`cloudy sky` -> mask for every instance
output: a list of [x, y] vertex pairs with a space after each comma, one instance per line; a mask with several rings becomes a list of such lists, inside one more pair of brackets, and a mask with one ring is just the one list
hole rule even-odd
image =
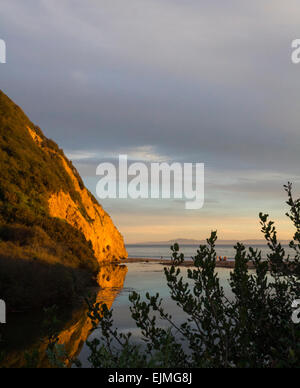
[[203, 209], [194, 211], [185, 210], [183, 202], [174, 200], [107, 200], [101, 201], [129, 243], [177, 238], [205, 238], [212, 229], [218, 229], [220, 239], [235, 239], [260, 238], [258, 215], [260, 211], [269, 212], [277, 222], [281, 238], [288, 239], [292, 231], [285, 216], [283, 184], [290, 180], [295, 183], [296, 192], [300, 191], [299, 166], [300, 124], [300, 66], [291, 63], [291, 41], [300, 37], [300, 4], [297, 0], [155, 0], [1, 0], [0, 19], [0, 38], [5, 40], [7, 45], [7, 64], [0, 66], [0, 88], [22, 107], [32, 120], [41, 127], [47, 136], [58, 142], [77, 167], [89, 189], [94, 193], [97, 185], [96, 168], [101, 161], [116, 159], [120, 153], [128, 154], [132, 160], [147, 161], [205, 162], [205, 205]]

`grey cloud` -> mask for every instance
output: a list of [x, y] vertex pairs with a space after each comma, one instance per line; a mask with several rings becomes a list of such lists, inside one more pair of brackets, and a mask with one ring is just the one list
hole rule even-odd
[[[165, 156], [172, 160], [205, 162], [210, 180], [208, 186], [210, 201], [221, 203], [217, 193], [228, 190], [234, 199], [238, 192], [247, 192], [251, 197], [268, 196], [278, 186], [279, 192], [283, 178], [298, 180], [300, 134], [299, 129], [299, 115], [300, 67], [292, 65], [290, 59], [290, 42], [299, 35], [300, 4], [295, 0], [285, 3], [278, 0], [230, 0], [226, 1], [132, 0], [95, 1], [63, 0], [43, 1], [1, 0], [0, 37], [6, 40], [8, 48], [8, 63], [0, 68], [1, 88], [27, 111], [31, 118], [52, 138], [71, 153], [92, 153], [87, 160], [75, 162], [83, 176], [94, 176], [95, 166], [104, 157], [115, 158], [121, 151], [151, 146], [156, 154]], [[251, 175], [252, 170], [265, 172], [265, 179]], [[236, 182], [228, 182], [225, 178], [235, 171]], [[278, 174], [278, 179], [268, 178], [273, 174]]]

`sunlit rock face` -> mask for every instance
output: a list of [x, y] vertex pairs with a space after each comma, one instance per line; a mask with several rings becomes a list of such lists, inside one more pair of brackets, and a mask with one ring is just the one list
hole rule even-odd
[[[85, 342], [88, 338], [91, 332], [92, 326], [92, 321], [87, 317], [88, 311], [87, 307], [84, 303], [82, 307], [72, 312], [71, 316], [67, 322], [63, 324], [59, 336], [59, 343], [64, 345], [66, 351], [70, 359], [76, 358], [79, 354]], [[102, 267], [99, 274], [99, 284], [101, 288], [97, 290], [96, 303], [105, 303], [110, 310], [115, 299], [123, 287], [126, 276], [128, 270], [126, 266], [122, 265], [108, 265]], [[37, 367], [51, 367], [46, 355], [47, 343], [47, 338], [39, 340], [39, 333], [35, 331], [34, 336], [35, 340], [29, 345], [28, 343], [23, 344], [19, 344], [18, 349], [12, 349], [8, 351], [4, 360], [1, 366], [8, 368], [18, 368], [26, 366], [25, 354], [32, 354], [33, 350], [38, 350], [38, 363]], [[16, 322], [16, 331], [20, 322]], [[14, 330], [9, 335], [15, 335]], [[24, 341], [26, 336], [24, 332]], [[66, 366], [70, 366], [68, 363]]]
[[[75, 228], [81, 231], [84, 235], [87, 241], [91, 242], [96, 257], [99, 263], [108, 262], [115, 262], [128, 257], [123, 238], [113, 223], [110, 217], [95, 200], [90, 193], [79, 181], [77, 170], [71, 168], [65, 156], [60, 155], [62, 166], [72, 180], [75, 190], [79, 196], [81, 204], [76, 203], [71, 197], [69, 193], [61, 191], [49, 194], [49, 198], [48, 203], [50, 216], [62, 219], [66, 221]], [[43, 141], [39, 135], [32, 129], [28, 127], [29, 133], [35, 143], [40, 147]], [[54, 151], [46, 147], [42, 147], [43, 151], [49, 153]]]
[[[26, 225], [28, 227], [35, 225], [42, 229], [55, 244], [65, 248], [65, 252], [60, 254], [59, 261], [64, 265], [86, 268], [93, 272], [97, 265], [97, 260], [100, 264], [114, 262], [128, 257], [124, 244], [123, 238], [108, 215], [90, 192], [86, 188], [77, 170], [56, 143], [44, 135], [41, 129], [31, 122], [24, 112], [0, 90], [0, 222], [4, 224]], [[74, 255], [74, 261], [68, 256]], [[63, 238], [66, 234], [70, 239]], [[40, 244], [43, 249], [43, 240]], [[87, 259], [84, 264], [84, 255]]]

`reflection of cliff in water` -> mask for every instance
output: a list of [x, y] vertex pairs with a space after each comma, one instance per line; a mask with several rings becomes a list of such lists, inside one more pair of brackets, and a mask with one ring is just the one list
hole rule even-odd
[[[45, 367], [49, 366], [46, 355], [47, 339], [40, 340], [41, 332], [40, 333], [43, 317], [28, 315], [15, 316], [8, 322], [7, 329], [5, 333], [5, 340], [8, 349], [2, 366], [7, 367], [21, 367], [25, 365], [26, 353], [30, 354], [37, 349], [39, 356], [38, 367]], [[62, 322], [62, 328], [59, 335], [59, 343], [64, 344], [66, 351], [70, 358], [75, 358], [80, 352], [82, 347], [89, 336], [92, 325], [91, 321], [87, 316], [88, 310], [85, 304], [80, 308], [70, 312], [64, 312], [59, 318]], [[98, 277], [98, 282], [101, 288], [97, 290], [96, 302], [104, 302], [110, 309], [118, 294], [123, 287], [126, 276], [128, 270], [126, 266], [109, 265], [101, 267]]]

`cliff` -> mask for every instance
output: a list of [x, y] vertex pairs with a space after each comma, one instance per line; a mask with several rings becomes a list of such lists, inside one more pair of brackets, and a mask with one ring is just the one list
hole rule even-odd
[[[96, 268], [94, 262], [102, 263], [113, 262], [128, 257], [124, 244], [123, 238], [108, 215], [85, 187], [77, 171], [58, 146], [52, 141], [46, 138], [41, 130], [32, 123], [20, 108], [13, 103], [5, 94], [0, 91], [0, 226], [11, 225], [23, 225], [27, 227], [37, 226], [45, 232], [57, 250], [59, 246], [62, 264], [73, 267], [79, 267]], [[5, 227], [0, 232], [0, 236], [5, 241], [9, 240]], [[22, 241], [18, 241], [18, 245], [24, 245], [23, 236]], [[39, 241], [43, 249], [43, 241]]]
[[[68, 222], [69, 224], [83, 233], [87, 241], [91, 241], [95, 256], [100, 263], [105, 262], [114, 262], [127, 257], [127, 253], [125, 249], [123, 238], [113, 223], [110, 217], [97, 202], [90, 192], [85, 188], [79, 178], [78, 172], [70, 163], [64, 155], [59, 155], [62, 166], [70, 178], [74, 187], [75, 192], [79, 195], [80, 201], [74, 201], [69, 193], [62, 190], [55, 193], [49, 193], [48, 203], [50, 216], [62, 219]], [[52, 153], [53, 151], [47, 147], [43, 147], [43, 141], [34, 129], [27, 127], [30, 135], [35, 143], [45, 152]], [[82, 206], [84, 211], [82, 213]]]

